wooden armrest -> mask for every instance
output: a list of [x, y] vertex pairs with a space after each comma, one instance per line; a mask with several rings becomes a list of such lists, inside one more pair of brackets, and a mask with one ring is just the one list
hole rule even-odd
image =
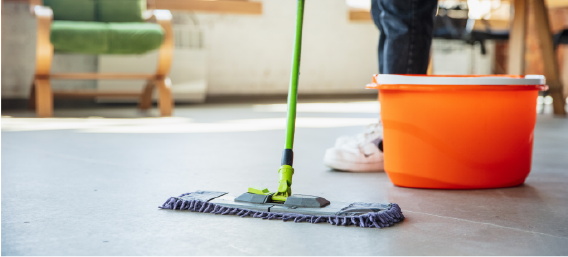
[[159, 20], [166, 21], [171, 21], [172, 19], [172, 15], [170, 11], [169, 10], [157, 9], [149, 9], [144, 12], [143, 16], [146, 21], [155, 22]]
[[173, 56], [174, 44], [174, 38], [172, 24], [172, 13], [168, 10], [152, 10], [153, 16], [158, 24], [161, 25], [165, 33], [163, 41], [161, 46], [159, 50], [159, 55], [157, 71], [156, 73], [158, 77], [165, 77], [169, 73]]
[[167, 21], [165, 20], [171, 21], [172, 19], [172, 15], [170, 11], [168, 10], [153, 10], [153, 14], [155, 18], [159, 21]]
[[30, 4], [30, 13], [35, 16], [39, 18], [39, 17], [48, 19], [51, 21], [53, 18], [53, 12], [51, 8], [47, 6], [40, 5], [36, 5], [32, 4], [31, 6]]
[[53, 47], [50, 41], [51, 25], [53, 18], [53, 12], [51, 8], [47, 6], [40, 5], [44, 1], [40, 0], [30, 0], [30, 8], [31, 14], [35, 16], [37, 21], [36, 52], [36, 64], [35, 73], [36, 77], [40, 77], [48, 75], [50, 71], [51, 64], [53, 53]]
[[30, 11], [33, 15], [34, 14], [34, 10], [33, 10], [35, 6], [43, 6], [43, 0], [28, 0], [27, 2], [29, 3], [30, 7]]

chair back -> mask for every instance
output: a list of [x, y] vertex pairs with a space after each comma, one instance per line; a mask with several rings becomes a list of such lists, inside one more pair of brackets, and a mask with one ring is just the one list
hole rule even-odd
[[44, 0], [44, 5], [51, 7], [54, 15], [54, 20], [83, 21], [116, 22], [143, 22], [144, 20], [143, 14], [146, 9], [146, 0]]

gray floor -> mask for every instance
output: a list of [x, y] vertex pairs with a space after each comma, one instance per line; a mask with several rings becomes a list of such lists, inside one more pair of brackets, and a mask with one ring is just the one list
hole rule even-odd
[[[357, 174], [331, 171], [320, 163], [324, 151], [338, 135], [358, 133], [365, 122], [373, 121], [377, 116], [371, 111], [357, 113], [360, 105], [370, 107], [372, 103], [350, 102], [335, 108], [317, 104], [300, 106], [293, 189], [297, 193], [320, 195], [332, 200], [346, 201], [393, 202], [400, 204], [407, 219], [394, 227], [382, 229], [365, 229], [354, 227], [338, 227], [322, 224], [296, 223], [187, 212], [159, 210], [159, 206], [170, 196], [199, 189], [242, 192], [249, 186], [276, 187], [283, 137], [283, 106], [258, 106], [247, 104], [186, 106], [176, 109], [176, 117], [164, 119], [152, 118], [124, 119], [148, 115], [138, 113], [131, 107], [68, 110], [58, 109], [55, 114], [60, 117], [101, 116], [105, 118], [47, 120], [2, 117], [2, 255], [568, 255], [568, 120], [540, 114], [536, 125], [533, 169], [525, 184], [519, 187], [490, 190], [453, 191], [409, 189], [393, 186], [385, 173]], [[8, 111], [2, 115], [29, 116], [30, 112]]]

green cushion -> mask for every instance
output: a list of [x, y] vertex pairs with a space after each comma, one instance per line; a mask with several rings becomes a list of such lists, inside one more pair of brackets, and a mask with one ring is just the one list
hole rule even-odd
[[164, 32], [160, 25], [151, 23], [114, 23], [92, 22], [53, 21], [51, 29], [51, 41], [56, 51], [90, 54], [140, 54], [151, 50], [156, 49], [160, 46], [164, 36]]
[[97, 21], [96, 12], [96, 4], [94, 0], [44, 0], [44, 5], [51, 7], [53, 11], [54, 16], [54, 20], [62, 20], [85, 21]]
[[142, 15], [146, 8], [146, 0], [98, 0], [98, 21], [109, 22], [141, 22], [144, 20]]
[[109, 29], [109, 49], [107, 53], [112, 54], [140, 54], [160, 47], [164, 36], [164, 31], [160, 25], [152, 23], [108, 23]]
[[97, 22], [64, 21], [52, 21], [51, 34], [50, 38], [55, 50], [58, 51], [82, 53], [91, 54], [99, 54], [108, 52], [108, 24]]

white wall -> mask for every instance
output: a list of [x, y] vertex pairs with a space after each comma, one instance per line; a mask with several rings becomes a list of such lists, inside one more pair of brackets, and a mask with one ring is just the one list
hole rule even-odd
[[[289, 82], [293, 47], [296, 9], [296, 1], [263, 0], [263, 14], [258, 16], [197, 14], [198, 18], [203, 27], [209, 54], [209, 87], [208, 91], [209, 95], [232, 94], [265, 94], [286, 93]], [[378, 31], [371, 22], [355, 23], [348, 21], [348, 10], [345, 0], [311, 0], [306, 2], [305, 11], [301, 71], [299, 93], [357, 93], [366, 92], [363, 86], [371, 81], [371, 75], [378, 72], [376, 52], [378, 37]]]

